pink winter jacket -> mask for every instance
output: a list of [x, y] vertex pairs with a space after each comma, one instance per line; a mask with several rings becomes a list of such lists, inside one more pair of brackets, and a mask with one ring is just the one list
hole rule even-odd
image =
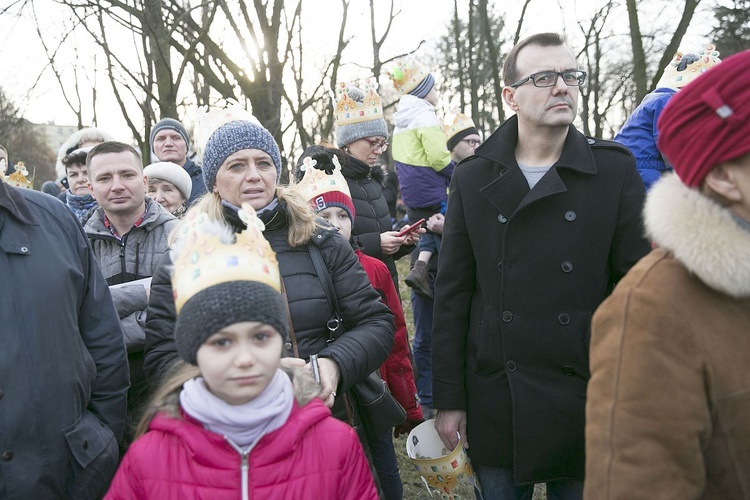
[[[105, 499], [266, 499], [378, 499], [369, 467], [356, 434], [352, 428], [332, 417], [329, 409], [317, 398], [302, 407], [295, 405], [285, 425], [262, 438], [245, 458], [220, 435], [204, 429], [200, 423], [183, 413], [181, 420], [159, 414], [152, 420], [148, 432], [131, 445], [118, 469]], [[246, 484], [241, 480], [244, 473], [247, 478]]]

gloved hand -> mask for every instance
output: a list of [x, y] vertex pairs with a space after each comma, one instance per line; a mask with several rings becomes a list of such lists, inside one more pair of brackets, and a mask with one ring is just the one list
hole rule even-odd
[[403, 433], [406, 437], [410, 433], [412, 429], [413, 429], [420, 424], [424, 422], [424, 419], [419, 419], [413, 420], [408, 418], [405, 422], [394, 428], [394, 437], [397, 438]]

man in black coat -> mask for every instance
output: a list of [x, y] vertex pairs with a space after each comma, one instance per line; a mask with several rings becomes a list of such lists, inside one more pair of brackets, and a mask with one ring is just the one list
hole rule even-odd
[[0, 181], [0, 347], [0, 499], [55, 498], [96, 499], [103, 495], [116, 469], [119, 457], [118, 442], [122, 436], [125, 418], [128, 375], [125, 346], [114, 304], [82, 229], [75, 216], [57, 199], [29, 189], [14, 188]]
[[452, 180], [436, 285], [433, 341], [433, 398], [438, 413], [436, 427], [444, 442], [452, 449], [457, 443], [457, 432], [465, 439], [486, 498], [530, 498], [534, 483], [547, 482], [548, 495], [555, 498], [581, 498], [584, 466], [584, 413], [587, 381], [590, 320], [595, 309], [629, 268], [650, 250], [643, 236], [641, 212], [645, 191], [630, 152], [615, 143], [586, 138], [573, 127], [580, 87], [586, 75], [577, 69], [575, 57], [559, 35], [545, 32], [521, 41], [507, 56], [504, 67], [503, 101], [517, 114], [505, 122], [471, 157], [457, 167]]

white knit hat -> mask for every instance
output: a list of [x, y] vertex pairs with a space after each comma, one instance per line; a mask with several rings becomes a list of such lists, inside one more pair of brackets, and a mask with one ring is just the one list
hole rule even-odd
[[155, 180], [160, 180], [172, 183], [180, 192], [187, 201], [190, 197], [192, 189], [192, 180], [189, 174], [183, 167], [171, 162], [156, 162], [145, 167], [143, 173], [150, 181]]

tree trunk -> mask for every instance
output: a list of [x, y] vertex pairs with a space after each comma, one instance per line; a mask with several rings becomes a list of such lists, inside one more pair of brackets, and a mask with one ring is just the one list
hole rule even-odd
[[640, 103], [645, 96], [648, 90], [648, 86], [646, 68], [646, 59], [641, 36], [636, 0], [626, 0], [630, 29], [630, 35], [633, 54], [634, 80], [636, 87], [636, 102]]

